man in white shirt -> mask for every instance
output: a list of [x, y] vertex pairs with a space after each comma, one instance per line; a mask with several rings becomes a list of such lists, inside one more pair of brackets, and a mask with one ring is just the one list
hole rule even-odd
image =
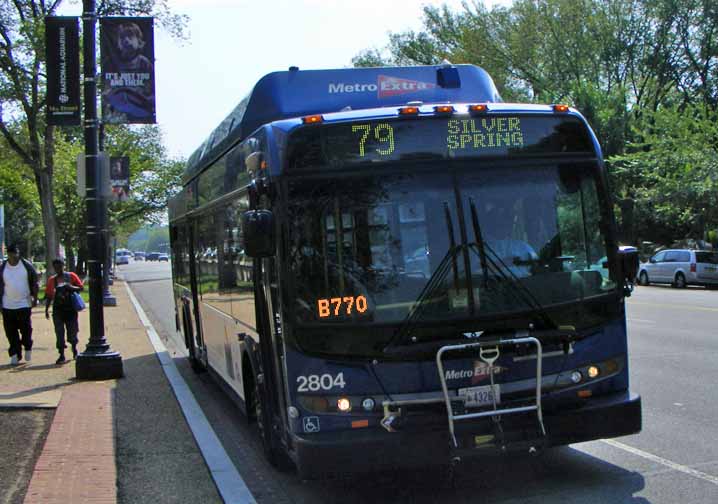
[[31, 263], [20, 257], [19, 250], [16, 245], [11, 245], [7, 248], [8, 260], [0, 266], [0, 298], [2, 305], [3, 326], [9, 343], [9, 354], [13, 365], [18, 364], [22, 359], [22, 350], [25, 349], [25, 361], [31, 361], [32, 339], [31, 309], [37, 303], [38, 287], [38, 275]]

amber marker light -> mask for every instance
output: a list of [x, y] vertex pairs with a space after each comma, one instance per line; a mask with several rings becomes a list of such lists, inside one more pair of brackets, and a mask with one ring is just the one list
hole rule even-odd
[[435, 113], [440, 114], [452, 114], [455, 110], [453, 106], [449, 105], [438, 105], [434, 107], [434, 109]]
[[337, 407], [339, 411], [343, 412], [347, 412], [351, 410], [351, 403], [349, 399], [344, 397], [337, 399]]
[[365, 428], [369, 426], [369, 422], [368, 419], [367, 419], [352, 421], [350, 426], [353, 428]]
[[473, 113], [482, 113], [488, 111], [488, 106], [485, 104], [475, 104], [469, 106], [469, 111]]
[[568, 112], [569, 108], [569, 106], [564, 104], [554, 104], [553, 107], [554, 112], [560, 113], [564, 113]]
[[309, 115], [311, 116], [306, 116], [302, 118], [303, 123], [306, 124], [314, 124], [323, 122], [323, 116], [321, 115]]
[[419, 107], [413, 106], [407, 106], [399, 108], [399, 114], [405, 116], [418, 115], [419, 113]]
[[592, 391], [587, 389], [585, 390], [581, 390], [577, 392], [578, 397], [583, 398], [588, 398], [592, 396]]

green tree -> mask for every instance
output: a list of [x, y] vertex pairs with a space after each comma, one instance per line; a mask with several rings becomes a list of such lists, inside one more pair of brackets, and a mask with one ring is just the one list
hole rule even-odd
[[[718, 107], [718, 1], [691, 0], [517, 0], [511, 5], [488, 8], [484, 2], [466, 3], [456, 13], [447, 8], [425, 7], [422, 31], [391, 34], [386, 48], [365, 50], [354, 58], [354, 65], [401, 64], [435, 64], [446, 58], [453, 63], [473, 63], [489, 71], [505, 101], [565, 102], [581, 110], [596, 133], [613, 172], [611, 178], [616, 191], [617, 210], [622, 237], [631, 243], [638, 235], [670, 242], [675, 237], [699, 233], [712, 219], [712, 158], [716, 140], [709, 119]], [[701, 133], [691, 133], [699, 125], [705, 126]], [[661, 223], [663, 231], [650, 223]]]
[[[53, 178], [55, 173], [54, 157], [55, 141], [55, 128], [45, 123], [45, 80], [44, 17], [55, 15], [63, 1], [26, 0], [0, 3], [0, 133], [7, 146], [14, 151], [22, 165], [32, 174], [39, 198], [45, 237], [45, 248], [48, 254], [53, 255], [57, 252], [59, 243], [57, 213], [55, 203]], [[165, 0], [101, 0], [98, 4], [97, 15], [150, 15], [158, 18], [158, 24], [176, 36], [180, 36], [186, 25], [186, 17], [172, 14]]]
[[42, 233], [42, 222], [34, 184], [30, 174], [26, 171], [17, 169], [22, 164], [13, 151], [0, 144], [0, 204], [4, 205], [5, 219], [5, 238], [6, 244], [15, 243], [21, 247], [24, 255], [30, 257], [36, 252], [44, 250], [40, 245]]
[[627, 153], [609, 158], [613, 188], [619, 200], [630, 201], [633, 214], [632, 229], [623, 231], [636, 239], [668, 244], [679, 238], [704, 239], [707, 230], [718, 227], [718, 113], [701, 104], [684, 107], [676, 106], [661, 108], [655, 112], [645, 112], [635, 128], [637, 140], [629, 145]]

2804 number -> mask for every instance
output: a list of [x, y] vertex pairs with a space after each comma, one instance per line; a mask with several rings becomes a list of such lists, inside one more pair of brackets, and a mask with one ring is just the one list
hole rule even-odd
[[335, 387], [344, 389], [345, 383], [343, 373], [339, 372], [335, 377], [329, 374], [301, 376], [297, 377], [298, 388], [297, 389], [298, 392], [314, 392], [322, 390], [330, 390]]

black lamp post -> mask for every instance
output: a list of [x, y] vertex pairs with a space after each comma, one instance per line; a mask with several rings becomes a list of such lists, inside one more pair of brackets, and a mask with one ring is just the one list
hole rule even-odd
[[86, 195], [85, 200], [87, 225], [86, 230], [89, 257], [88, 262], [90, 302], [90, 339], [84, 352], [79, 354], [76, 363], [76, 375], [78, 379], [86, 379], [97, 380], [118, 378], [123, 375], [122, 359], [119, 353], [111, 350], [105, 336], [103, 305], [102, 268], [105, 258], [103, 247], [103, 226], [106, 221], [103, 214], [107, 210], [103, 204], [100, 188], [100, 165], [98, 161], [98, 131], [96, 81], [95, 0], [83, 0], [83, 30], [84, 82], [84, 127], [86, 182]]

